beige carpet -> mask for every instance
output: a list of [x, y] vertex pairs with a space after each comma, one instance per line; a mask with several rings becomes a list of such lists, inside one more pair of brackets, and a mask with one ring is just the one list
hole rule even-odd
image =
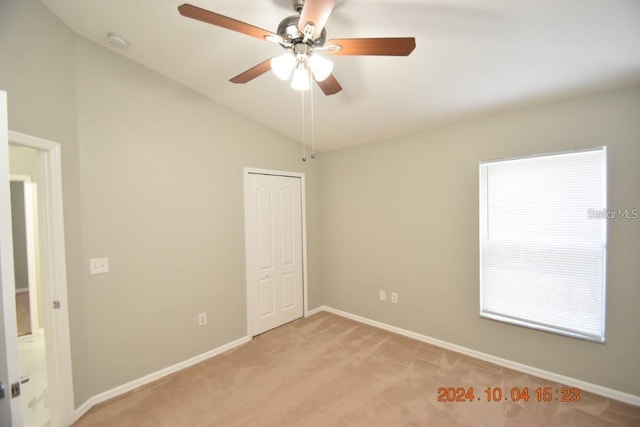
[[[93, 426], [378, 426], [545, 426], [640, 426], [640, 408], [580, 391], [578, 402], [561, 402], [561, 385], [523, 374], [326, 313], [321, 313], [268, 332], [240, 347], [93, 408], [74, 425], [78, 427]], [[514, 387], [529, 388], [529, 400], [488, 402], [485, 387], [498, 387], [507, 394]], [[463, 402], [438, 402], [439, 395], [447, 401], [447, 393], [437, 391], [442, 387], [474, 387], [475, 400]], [[550, 402], [538, 402], [535, 390], [540, 387], [541, 398], [545, 386], [553, 394]]]

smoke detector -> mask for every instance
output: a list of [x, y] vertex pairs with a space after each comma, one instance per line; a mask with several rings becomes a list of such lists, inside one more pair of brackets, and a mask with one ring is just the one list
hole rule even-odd
[[108, 39], [112, 46], [113, 46], [120, 49], [125, 49], [127, 48], [129, 44], [126, 39], [122, 36], [114, 32], [109, 32], [107, 35]]

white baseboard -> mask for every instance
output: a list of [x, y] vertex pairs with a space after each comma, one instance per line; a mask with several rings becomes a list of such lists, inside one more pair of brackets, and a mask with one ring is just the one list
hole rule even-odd
[[251, 341], [251, 337], [246, 336], [225, 344], [207, 352], [163, 369], [94, 396], [88, 399], [85, 403], [75, 410], [75, 419], [76, 421], [81, 417], [95, 405], [103, 402], [133, 390], [141, 386], [157, 380], [168, 375], [184, 369], [225, 352], [248, 342]]
[[640, 396], [634, 395], [613, 389], [580, 380], [502, 358], [461, 346], [427, 336], [370, 319], [326, 306], [321, 306], [307, 313], [307, 316], [323, 311], [347, 318], [372, 326], [427, 343], [498, 365], [562, 384], [579, 388], [582, 390], [636, 406], [640, 406]]
[[328, 311], [326, 306], [321, 306], [319, 307], [318, 307], [308, 311], [305, 313], [305, 317], [308, 317], [323, 311]]
[[[75, 410], [75, 419], [76, 421], [86, 413], [94, 406], [98, 404], [123, 394], [168, 375], [174, 373], [210, 358], [232, 349], [247, 342], [251, 341], [251, 337], [246, 336], [239, 339], [221, 346], [210, 351], [143, 377], [106, 391], [97, 395], [91, 397]], [[305, 313], [305, 317], [307, 317], [325, 310], [325, 306], [321, 306]]]

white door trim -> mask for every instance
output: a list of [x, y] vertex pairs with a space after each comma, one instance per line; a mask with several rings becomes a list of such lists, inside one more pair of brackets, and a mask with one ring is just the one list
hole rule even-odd
[[[70, 425], [75, 421], [68, 306], [62, 189], [61, 150], [60, 144], [44, 139], [9, 130], [9, 144], [34, 149], [39, 153], [38, 157], [40, 180], [40, 191], [38, 191], [40, 248], [42, 252], [41, 262], [43, 303], [45, 307], [42, 319], [46, 330], [55, 332], [46, 334], [48, 380], [50, 389], [55, 390], [49, 397], [53, 425]], [[61, 309], [52, 309], [53, 301], [59, 301]]]
[[308, 311], [308, 288], [307, 265], [307, 246], [306, 223], [306, 216], [305, 173], [273, 170], [245, 167], [243, 171], [244, 189], [245, 223], [245, 270], [246, 292], [247, 305], [246, 306], [247, 328], [247, 336], [252, 338], [254, 329], [252, 311], [254, 309], [250, 291], [250, 279], [251, 275], [249, 259], [249, 236], [247, 230], [250, 228], [248, 223], [249, 219], [246, 213], [246, 206], [248, 206], [249, 188], [248, 175], [253, 174], [293, 177], [301, 179], [301, 204], [302, 226], [302, 264], [303, 296], [304, 300], [303, 307], [303, 318]]

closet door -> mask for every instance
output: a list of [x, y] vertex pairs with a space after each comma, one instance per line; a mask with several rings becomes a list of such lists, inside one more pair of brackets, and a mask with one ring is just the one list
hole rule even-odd
[[303, 313], [303, 281], [302, 216], [301, 177], [289, 176], [249, 173], [247, 179], [245, 208], [247, 240], [247, 273], [251, 330], [252, 337], [259, 334], [301, 317]]

